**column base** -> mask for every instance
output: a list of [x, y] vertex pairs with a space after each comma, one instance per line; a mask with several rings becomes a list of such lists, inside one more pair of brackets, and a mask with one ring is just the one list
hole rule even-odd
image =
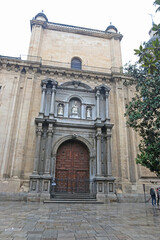
[[116, 194], [112, 193], [114, 194], [106, 194], [100, 193], [102, 194], [98, 193], [97, 193], [96, 197], [97, 201], [104, 202], [104, 203], [117, 202], [118, 201], [117, 198]]
[[105, 120], [105, 124], [111, 123], [110, 122], [110, 118], [106, 118]]
[[42, 113], [40, 112], [38, 116], [38, 118], [43, 118], [44, 117], [44, 113]]
[[54, 119], [54, 114], [49, 113], [51, 114], [49, 114], [49, 119]]
[[50, 193], [44, 193], [44, 192], [40, 194], [40, 201], [49, 200], [50, 198]]
[[50, 198], [50, 193], [37, 193], [29, 192], [27, 197], [27, 201], [32, 202], [40, 202], [45, 200], [49, 200]]
[[29, 192], [28, 194], [27, 201], [34, 202], [40, 202], [40, 193]]

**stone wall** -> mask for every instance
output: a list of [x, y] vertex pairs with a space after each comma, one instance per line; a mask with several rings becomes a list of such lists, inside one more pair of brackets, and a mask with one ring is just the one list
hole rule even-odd
[[63, 67], [70, 66], [71, 60], [74, 57], [78, 57], [82, 60], [83, 70], [93, 69], [93, 72], [97, 70], [102, 71], [110, 72], [110, 68], [120, 68], [122, 65], [121, 49], [120, 42], [122, 38], [122, 35], [118, 33], [114, 33], [97, 30], [59, 24], [48, 22], [46, 20], [42, 21], [34, 18], [31, 22], [31, 27], [32, 31], [29, 49], [28, 54], [30, 59], [34, 59], [36, 57], [42, 60], [45, 65], [61, 65], [63, 62]]
[[[141, 198], [143, 194], [143, 184], [145, 184], [147, 194], [151, 186], [158, 186], [160, 183], [154, 174], [140, 166], [136, 165], [135, 158], [138, 152], [138, 147], [139, 137], [133, 130], [126, 127], [126, 120], [124, 116], [125, 110], [125, 105], [133, 98], [135, 91], [134, 86], [125, 87], [124, 82], [130, 80], [122, 74], [120, 69], [122, 65], [120, 42], [123, 36], [116, 32], [112, 32], [102, 31], [58, 24], [48, 22], [46, 17], [42, 17], [31, 20], [31, 26], [32, 32], [27, 61], [10, 57], [0, 57], [0, 161], [0, 191], [3, 196], [14, 196], [16, 200], [21, 195], [20, 199], [25, 198], [30, 188], [29, 183], [30, 177], [34, 171], [34, 165], [36, 149], [36, 131], [41, 131], [42, 124], [40, 120], [46, 121], [54, 118], [58, 118], [59, 124], [54, 131], [51, 154], [54, 159], [58, 147], [58, 143], [62, 137], [66, 137], [77, 134], [80, 140], [85, 139], [86, 143], [90, 142], [92, 159], [94, 163], [94, 151], [96, 157], [97, 148], [102, 147], [102, 154], [105, 159], [111, 157], [112, 175], [115, 180], [115, 190], [120, 201], [126, 200], [129, 193], [135, 199]], [[80, 86], [79, 84], [88, 86], [92, 91], [78, 95], [85, 99], [79, 122], [74, 128], [74, 132], [71, 128], [72, 124], [68, 121], [68, 110], [64, 109], [64, 119], [60, 119], [58, 115], [58, 108], [60, 103], [66, 104], [69, 99], [64, 97], [63, 93], [66, 94], [66, 90], [61, 91], [60, 86], [66, 86], [66, 83], [74, 83]], [[43, 89], [42, 82], [50, 80], [58, 84], [56, 100], [52, 114], [44, 116], [42, 102]], [[109, 89], [109, 93], [100, 98], [100, 112], [97, 114], [97, 87]], [[71, 69], [71, 61], [73, 57], [79, 57], [82, 62], [82, 70]], [[86, 119], [86, 108], [89, 104], [92, 109], [92, 119]], [[105, 143], [111, 139], [111, 144], [107, 145], [111, 147], [111, 153], [103, 154], [105, 150]], [[107, 130], [102, 134], [104, 139], [101, 145], [101, 139], [97, 140], [102, 129], [102, 124]], [[51, 100], [48, 92], [48, 108]], [[102, 166], [106, 168], [105, 164], [102, 160]], [[101, 179], [98, 179], [97, 184], [101, 183]], [[75, 125], [77, 120], [71, 122]], [[109, 103], [109, 108], [104, 108]], [[84, 125], [79, 127], [82, 121]], [[37, 125], [39, 120], [41, 126]], [[43, 179], [46, 185], [47, 180]], [[101, 120], [99, 122], [99, 113]], [[53, 135], [52, 131], [48, 133]]]
[[[126, 128], [124, 115], [125, 109], [125, 105], [134, 94], [134, 87], [128, 88], [123, 85], [123, 83], [126, 79], [123, 75], [105, 76], [96, 72], [82, 74], [77, 71], [69, 69], [62, 73], [57, 69], [50, 67], [50, 75], [48, 76], [48, 68], [34, 64], [28, 61], [24, 61], [5, 59], [1, 59], [0, 78], [0, 84], [1, 88], [0, 93], [0, 113], [1, 117], [0, 138], [1, 148], [0, 160], [1, 170], [0, 191], [9, 193], [14, 192], [28, 192], [29, 188], [29, 177], [32, 173], [35, 153], [35, 143], [36, 139], [35, 130], [35, 119], [38, 115], [40, 110], [41, 94], [41, 81], [50, 77], [57, 81], [60, 84], [65, 83], [67, 81], [75, 79], [83, 83], [88, 84], [93, 90], [100, 82], [111, 88], [109, 98], [109, 113], [110, 121], [114, 126], [112, 130], [112, 167], [113, 175], [116, 179], [116, 190], [119, 194], [128, 193], [136, 194], [143, 192], [143, 184], [146, 183], [146, 191], [150, 192], [148, 188], [156, 183], [159, 184], [154, 174], [153, 174], [141, 167], [136, 165], [134, 159], [137, 153], [138, 136], [130, 129]], [[102, 80], [97, 81], [97, 77]], [[59, 133], [62, 131], [59, 128]]]

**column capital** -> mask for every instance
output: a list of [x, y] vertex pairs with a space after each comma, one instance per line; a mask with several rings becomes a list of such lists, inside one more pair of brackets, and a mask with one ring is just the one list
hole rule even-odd
[[49, 128], [47, 131], [47, 135], [52, 137], [54, 132], [53, 129]]
[[46, 84], [43, 84], [42, 87], [42, 92], [46, 90]]
[[36, 132], [37, 136], [41, 136], [43, 132], [42, 126], [37, 126], [36, 128]]
[[53, 92], [56, 93], [56, 87], [57, 86], [53, 85], [51, 90], [52, 94]]
[[58, 84], [58, 82], [53, 79], [49, 78], [46, 79], [41, 81], [41, 84], [42, 88], [44, 84], [45, 85], [49, 84], [51, 86], [57, 86]]
[[106, 98], [110, 97], [109, 96], [109, 91], [106, 90], [105, 95]]
[[96, 138], [100, 140], [102, 136], [101, 129], [102, 128], [97, 128]]
[[108, 138], [112, 136], [112, 129], [108, 128], [106, 128], [106, 137]]
[[51, 127], [49, 127], [47, 131], [47, 135], [52, 137], [54, 132], [53, 128]]
[[102, 134], [101, 133], [97, 133], [96, 136], [97, 140], [101, 140]]
[[100, 90], [98, 88], [96, 91], [96, 97], [100, 97]]

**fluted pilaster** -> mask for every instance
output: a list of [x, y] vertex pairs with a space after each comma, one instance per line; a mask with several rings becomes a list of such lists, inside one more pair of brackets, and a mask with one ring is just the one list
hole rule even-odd
[[39, 123], [36, 129], [36, 148], [34, 161], [34, 165], [33, 174], [38, 174], [38, 170], [39, 164], [40, 153], [41, 139], [43, 131], [42, 127], [42, 123]]
[[42, 89], [42, 93], [41, 102], [40, 111], [40, 115], [42, 115], [43, 117], [44, 113], [44, 106], [45, 100], [46, 88], [46, 84], [43, 84]]
[[97, 144], [97, 163], [96, 161], [97, 165], [97, 171], [96, 175], [99, 176], [103, 175], [102, 174], [102, 170], [101, 167], [102, 163], [101, 150], [101, 135], [102, 137], [101, 132], [101, 128], [99, 128], [98, 127], [96, 136]]
[[109, 119], [109, 91], [106, 90], [105, 94], [106, 106], [106, 110], [105, 108], [106, 112], [106, 119]]
[[112, 176], [112, 164], [111, 149], [111, 129], [107, 129], [106, 132], [106, 145], [107, 145], [106, 147], [107, 151], [106, 156], [107, 154], [107, 176]]
[[52, 90], [51, 101], [50, 110], [49, 117], [50, 119], [54, 117], [55, 103], [55, 94], [56, 92], [55, 85], [53, 85]]
[[44, 173], [45, 175], [49, 175], [50, 174], [51, 160], [51, 154], [52, 148], [51, 150], [52, 145], [53, 131], [53, 124], [49, 124], [47, 132], [47, 141], [46, 152], [45, 167]]
[[100, 117], [100, 90], [97, 90], [96, 95], [96, 103], [97, 115], [98, 120]]

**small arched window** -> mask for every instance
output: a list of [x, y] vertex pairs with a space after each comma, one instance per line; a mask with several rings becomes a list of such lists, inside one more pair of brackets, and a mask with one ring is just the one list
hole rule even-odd
[[80, 59], [76, 57], [74, 57], [71, 61], [71, 67], [72, 69], [76, 69], [81, 70], [82, 66], [82, 63]]

